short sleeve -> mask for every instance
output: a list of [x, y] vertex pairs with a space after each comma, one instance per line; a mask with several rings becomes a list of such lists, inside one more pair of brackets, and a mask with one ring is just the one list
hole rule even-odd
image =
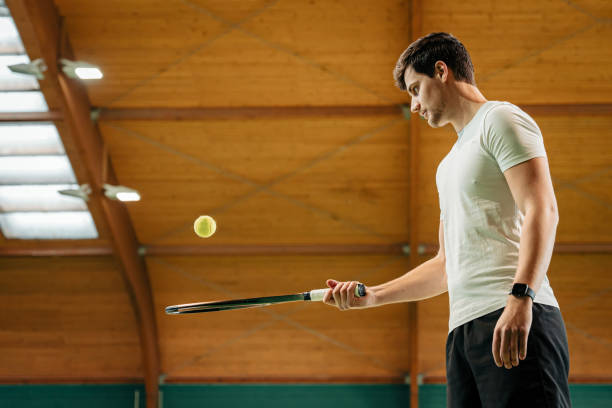
[[502, 104], [496, 106], [486, 113], [484, 120], [484, 128], [482, 134], [482, 146], [496, 161], [502, 172], [520, 163], [536, 157], [546, 157], [546, 153], [541, 132], [534, 120], [520, 109], [510, 104]]

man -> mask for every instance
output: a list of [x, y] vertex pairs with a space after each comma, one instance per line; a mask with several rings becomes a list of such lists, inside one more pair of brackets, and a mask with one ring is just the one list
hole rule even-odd
[[323, 302], [343, 310], [425, 299], [448, 291], [450, 303], [449, 332], [446, 349], [448, 407], [569, 407], [568, 375], [569, 359], [565, 327], [546, 273], [553, 249], [558, 213], [541, 132], [532, 118], [517, 107], [507, 102], [487, 101], [475, 84], [473, 67], [469, 54], [461, 42], [448, 33], [432, 33], [412, 43], [399, 58], [394, 73], [397, 86], [411, 95], [411, 111], [421, 115], [432, 128], [451, 124], [459, 136], [455, 145], [439, 165], [436, 178], [440, 204], [439, 251], [435, 257], [395, 280], [368, 288], [365, 297], [356, 297], [354, 293], [357, 282], [326, 281], [329, 288]]

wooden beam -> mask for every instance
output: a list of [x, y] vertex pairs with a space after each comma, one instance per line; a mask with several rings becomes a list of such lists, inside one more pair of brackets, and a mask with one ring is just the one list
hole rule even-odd
[[11, 384], [76, 384], [124, 384], [122, 383], [133, 384], [139, 382], [142, 378], [128, 377], [101, 377], [97, 378], [91, 377], [71, 377], [67, 378], [63, 377], [33, 377], [29, 376], [27, 377], [0, 377], [0, 384], [6, 385]]
[[165, 380], [165, 384], [177, 383], [181, 384], [186, 383], [193, 383], [197, 384], [208, 383], [268, 383], [321, 383], [326, 384], [330, 383], [347, 384], [371, 384], [375, 383], [390, 384], [405, 384], [405, 378], [401, 376], [379, 376], [375, 377], [359, 376], [335, 377], [273, 377], [269, 376], [265, 377], [258, 376], [238, 377], [182, 377], [168, 376]]
[[[194, 384], [213, 383], [231, 383], [235, 384], [248, 383], [332, 383], [355, 384], [388, 383], [401, 384], [405, 383], [405, 378], [396, 376], [378, 377], [337, 377], [327, 378], [317, 377], [313, 378], [305, 377], [256, 377], [252, 376], [246, 377], [190, 377], [170, 376], [165, 379], [166, 384], [179, 384], [190, 383]], [[84, 378], [78, 377], [73, 378], [41, 377], [34, 378], [30, 377], [0, 377], [0, 384], [72, 384], [76, 383], [83, 384], [108, 384], [131, 383], [137, 382], [140, 378], [126, 377], [102, 377], [98, 378], [88, 377]], [[569, 384], [612, 384], [612, 376], [599, 376], [569, 375]], [[424, 376], [422, 380], [423, 384], [446, 384], [446, 376]]]
[[68, 78], [58, 67], [59, 58], [74, 59], [67, 36], [62, 32], [60, 16], [52, 0], [48, 0], [6, 1], [13, 16], [18, 15], [23, 18], [15, 18], [20, 32], [27, 29], [36, 40], [40, 52], [48, 68], [45, 74], [45, 84], [59, 95], [63, 116], [70, 129], [69, 136], [64, 134], [61, 138], [70, 137], [79, 150], [75, 154], [87, 170], [88, 181], [93, 191], [91, 198], [101, 205], [104, 218], [110, 232], [114, 251], [120, 262], [128, 293], [132, 303], [139, 330], [144, 368], [144, 378], [148, 408], [156, 408], [158, 399], [158, 377], [160, 368], [156, 324], [150, 285], [144, 261], [138, 254], [139, 245], [127, 211], [122, 203], [106, 199], [102, 193], [103, 184], [108, 181], [112, 183], [115, 177], [110, 165], [108, 171], [109, 180], [103, 179], [103, 167], [107, 165], [101, 136], [90, 116], [91, 106], [84, 86], [81, 82]]
[[63, 120], [63, 116], [61, 111], [53, 110], [45, 112], [4, 112], [0, 113], [0, 122], [45, 122]]
[[[111, 120], [115, 121], [130, 120], [150, 120], [169, 121], [192, 120], [227, 119], [282, 118], [340, 117], [389, 116], [403, 114], [403, 107], [408, 105], [381, 105], [377, 106], [297, 106], [275, 107], [211, 107], [177, 108], [92, 108], [93, 115], [97, 116], [99, 120]], [[518, 106], [533, 116], [612, 116], [612, 104], [524, 104]], [[0, 122], [31, 122], [63, 120], [62, 111], [52, 110], [48, 112], [6, 112], [0, 113]]]
[[381, 254], [398, 255], [404, 255], [408, 245], [400, 244], [349, 244], [341, 245], [324, 244], [320, 245], [234, 245], [188, 246], [163, 246], [159, 245], [143, 246], [140, 253], [152, 256], [179, 255], [230, 255], [234, 256], [239, 255], [377, 255]]
[[[342, 117], [353, 116], [357, 117], [368, 116], [390, 116], [403, 114], [403, 107], [408, 105], [408, 100], [406, 105], [352, 106], [294, 106], [272, 107], [212, 107], [190, 108], [100, 108], [99, 113], [99, 120], [191, 120], [226, 119], [282, 118], [293, 117], [301, 118], [338, 116]], [[612, 104], [524, 104], [519, 106], [529, 114], [537, 116], [607, 116], [612, 115]]]
[[64, 245], [36, 246], [26, 247], [6, 246], [0, 247], [0, 256], [28, 257], [26, 256], [43, 257], [72, 256], [98, 256], [113, 255], [114, 253], [112, 247], [108, 246], [68, 246]]
[[381, 105], [379, 106], [290, 106], [268, 107], [216, 107], [194, 108], [102, 108], [99, 112], [99, 120], [195, 120], [220, 119], [292, 118], [329, 117], [339, 117], [387, 116], [400, 115], [402, 111], [401, 105]]
[[[141, 255], [152, 256], [200, 256], [211, 255], [220, 256], [289, 255], [378, 255], [382, 254], [395, 255], [408, 255], [410, 245], [400, 244], [351, 244], [269, 245], [141, 245], [138, 250]], [[114, 254], [113, 247], [106, 245], [78, 245], [52, 242], [27, 246], [11, 244], [0, 247], [0, 256], [13, 256], [17, 257], [30, 256], [102, 256]], [[554, 254], [612, 254], [612, 243], [556, 243], [554, 250]], [[438, 247], [434, 244], [418, 244], [417, 249], [418, 255], [433, 255], [437, 253]]]

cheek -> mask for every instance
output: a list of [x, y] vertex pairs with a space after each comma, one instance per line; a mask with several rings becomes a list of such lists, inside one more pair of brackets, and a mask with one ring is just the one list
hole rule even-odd
[[432, 110], [440, 110], [442, 107], [443, 98], [442, 98], [440, 93], [438, 89], [433, 88], [428, 91], [427, 99], [429, 105]]
[[429, 87], [428, 87], [421, 90], [421, 99], [428, 108], [434, 107], [437, 102], [437, 99], [436, 90]]

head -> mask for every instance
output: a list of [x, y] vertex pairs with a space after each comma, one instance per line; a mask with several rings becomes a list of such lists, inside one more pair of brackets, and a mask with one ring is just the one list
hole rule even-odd
[[410, 45], [402, 54], [398, 60], [394, 72], [394, 77], [396, 84], [400, 89], [409, 93], [412, 97], [411, 108], [412, 112], [418, 112], [427, 119], [430, 125], [436, 127], [446, 124], [444, 113], [447, 106], [449, 94], [449, 86], [453, 81], [464, 82], [475, 87], [474, 71], [471, 59], [466, 49], [460, 41], [450, 34], [446, 33], [432, 33], [419, 39]]

